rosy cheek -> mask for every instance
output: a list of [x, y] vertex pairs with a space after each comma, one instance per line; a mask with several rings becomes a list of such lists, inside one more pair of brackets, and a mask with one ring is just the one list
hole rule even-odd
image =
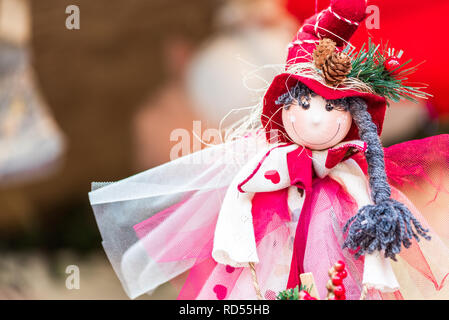
[[301, 108], [296, 109], [298, 110], [294, 110], [297, 121], [297, 123], [303, 126], [304, 125], [311, 122], [311, 114], [310, 110], [305, 110]]
[[352, 124], [352, 118], [351, 116], [347, 114], [343, 114], [337, 118], [337, 122], [340, 126], [342, 131], [346, 131], [347, 132], [350, 128]]
[[337, 119], [337, 123], [340, 124], [340, 125], [345, 123], [346, 119], [347, 118], [343, 116], [339, 116]]

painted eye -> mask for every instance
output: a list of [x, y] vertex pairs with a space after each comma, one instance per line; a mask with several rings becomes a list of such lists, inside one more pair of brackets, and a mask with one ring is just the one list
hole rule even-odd
[[326, 110], [330, 112], [331, 111], [334, 109], [333, 105], [329, 103], [327, 103], [325, 109], [326, 107]]
[[301, 105], [304, 110], [306, 110], [310, 108], [310, 103], [306, 101], [303, 101]]

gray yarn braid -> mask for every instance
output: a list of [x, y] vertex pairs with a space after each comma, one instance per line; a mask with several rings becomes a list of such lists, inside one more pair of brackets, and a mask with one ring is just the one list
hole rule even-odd
[[385, 171], [384, 152], [377, 131], [377, 126], [373, 123], [365, 101], [360, 98], [353, 98], [349, 101], [349, 110], [359, 130], [360, 138], [367, 143], [367, 149], [365, 154], [368, 166], [369, 181], [374, 205], [368, 205], [360, 209], [356, 215], [348, 220], [343, 230], [348, 235], [342, 247], [357, 250], [355, 257], [379, 251], [384, 250], [385, 256], [395, 260], [395, 255], [399, 253], [403, 244], [405, 248], [410, 247], [412, 237], [419, 241], [418, 234], [429, 241], [431, 237], [427, 235], [428, 230], [424, 229], [420, 223], [405, 205], [391, 198], [391, 189], [387, 181], [387, 176]]

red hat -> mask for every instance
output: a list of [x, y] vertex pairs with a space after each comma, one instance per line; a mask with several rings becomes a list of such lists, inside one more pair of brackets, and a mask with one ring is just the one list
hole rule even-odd
[[[332, 0], [329, 7], [305, 21], [303, 25], [289, 46], [286, 70], [299, 63], [312, 62], [312, 54], [321, 39], [328, 38], [336, 42], [337, 50], [341, 51], [362, 22], [366, 16], [366, 0]], [[263, 113], [261, 119], [262, 124], [266, 131], [267, 139], [270, 139], [270, 131], [275, 130], [285, 133], [282, 123], [282, 113], [278, 111], [282, 107], [276, 104], [276, 100], [283, 94], [287, 92], [299, 82], [305, 85], [314, 92], [326, 99], [331, 100], [349, 97], [362, 97], [366, 102], [373, 121], [377, 125], [379, 136], [381, 132], [387, 104], [385, 97], [371, 93], [361, 92], [354, 90], [343, 90], [331, 87], [325, 84], [324, 79], [321, 81], [287, 71], [276, 76], [266, 93], [264, 98]], [[345, 140], [359, 139], [357, 125], [353, 124]], [[283, 142], [286, 138], [281, 134], [279, 138]]]

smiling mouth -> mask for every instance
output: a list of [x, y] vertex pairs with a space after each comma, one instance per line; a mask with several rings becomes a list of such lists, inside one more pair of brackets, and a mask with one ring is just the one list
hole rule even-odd
[[[339, 132], [340, 128], [341, 125], [339, 124], [336, 132], [333, 136], [332, 138], [325, 142], [321, 143], [312, 143], [305, 140], [304, 141], [308, 144], [317, 146], [324, 145], [330, 142], [336, 137]], [[294, 123], [295, 122], [291, 122], [292, 126], [294, 131], [297, 135], [299, 138], [299, 135], [296, 130]]]

